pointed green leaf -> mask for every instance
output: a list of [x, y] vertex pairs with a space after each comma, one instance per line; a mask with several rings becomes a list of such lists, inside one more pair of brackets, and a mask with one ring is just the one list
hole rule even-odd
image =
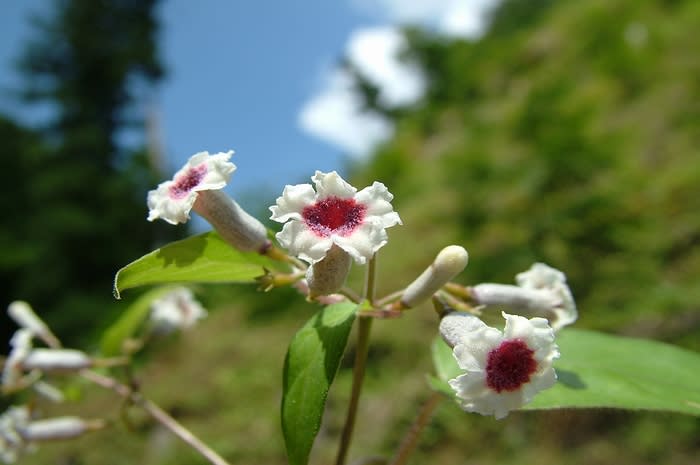
[[[554, 363], [559, 378], [555, 386], [538, 394], [524, 409], [591, 408], [615, 408], [670, 411], [700, 416], [700, 354], [656, 341], [630, 338], [577, 329], [565, 329], [556, 337], [562, 357]], [[433, 343], [433, 358], [438, 377], [430, 380], [431, 386], [438, 391], [453, 395], [446, 381], [461, 373], [450, 348], [439, 338]]]
[[122, 352], [122, 346], [124, 341], [134, 336], [144, 321], [149, 315], [151, 302], [173, 289], [169, 286], [164, 286], [153, 289], [143, 294], [132, 303], [128, 305], [119, 318], [106, 330], [101, 339], [100, 344], [102, 355], [108, 357], [120, 355]]
[[284, 366], [283, 381], [283, 395], [281, 411], [282, 426], [288, 457], [291, 465], [302, 465], [307, 464], [312, 445], [319, 429], [328, 391], [337, 372], [355, 316], [357, 305], [349, 303], [341, 303], [328, 306], [313, 317], [295, 335], [289, 347]]
[[263, 267], [270, 269], [279, 269], [279, 263], [257, 253], [249, 253], [238, 251], [225, 242], [217, 233], [213, 231], [168, 244], [128, 264], [117, 272], [114, 283], [114, 295], [119, 300], [122, 290], [145, 285], [190, 282], [222, 283], [227, 282], [249, 283], [254, 282], [254, 278], [263, 274]]

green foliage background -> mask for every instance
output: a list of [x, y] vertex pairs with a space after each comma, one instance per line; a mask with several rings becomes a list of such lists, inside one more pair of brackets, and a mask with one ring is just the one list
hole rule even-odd
[[[700, 351], [700, 186], [700, 105], [699, 3], [691, 0], [547, 1], [509, 0], [495, 13], [491, 30], [479, 42], [447, 41], [417, 30], [407, 30], [412, 46], [408, 55], [422, 63], [432, 82], [425, 101], [413, 108], [378, 109], [394, 118], [398, 132], [369, 162], [353, 166], [355, 185], [361, 187], [379, 179], [389, 187], [405, 225], [390, 230], [390, 241], [379, 257], [380, 293], [407, 284], [447, 242], [467, 247], [472, 261], [460, 278], [464, 283], [507, 282], [538, 260], [566, 271], [580, 310], [580, 327], [653, 338]], [[141, 374], [145, 391], [235, 464], [285, 463], [278, 413], [285, 345], [313, 311], [290, 291], [256, 296], [250, 289], [206, 288], [207, 303], [220, 308], [202, 326], [148, 355], [151, 364]], [[695, 464], [700, 453], [700, 425], [695, 417], [609, 410], [514, 413], [501, 422], [465, 413], [444, 402], [410, 463], [513, 464]], [[428, 307], [413, 309], [400, 320], [375, 322], [366, 386], [351, 458], [392, 452], [428, 392], [423, 374], [430, 370], [429, 347], [438, 322]], [[30, 463], [109, 463], [195, 464], [203, 461], [144, 418], [132, 417], [130, 432], [114, 411], [115, 429], [79, 441], [42, 448]], [[349, 393], [352, 345], [329, 396], [328, 407], [312, 457], [312, 464], [332, 461]], [[98, 394], [86, 397], [79, 413], [98, 416], [115, 409], [110, 396]]]

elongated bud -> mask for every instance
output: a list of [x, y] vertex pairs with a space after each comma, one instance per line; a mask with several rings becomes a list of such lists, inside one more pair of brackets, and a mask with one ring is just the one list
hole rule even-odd
[[40, 380], [32, 384], [32, 388], [36, 393], [45, 398], [56, 403], [62, 403], [65, 399], [63, 392], [54, 386], [46, 382]]
[[543, 289], [531, 289], [510, 285], [487, 283], [483, 283], [470, 288], [472, 299], [479, 305], [492, 306], [496, 306], [505, 311], [516, 311], [545, 312], [555, 307], [561, 303], [561, 299], [551, 291]]
[[352, 257], [341, 248], [334, 244], [323, 259], [317, 262], [308, 268], [306, 275], [309, 289], [309, 298], [325, 295], [332, 294], [341, 289], [346, 279], [351, 267], [352, 261]]
[[73, 371], [91, 367], [93, 364], [92, 359], [83, 352], [72, 349], [47, 349], [40, 348], [31, 350], [21, 363], [22, 367], [26, 370], [36, 369], [48, 372], [58, 372]]
[[452, 348], [459, 344], [466, 335], [478, 330], [484, 326], [484, 323], [477, 317], [471, 314], [462, 312], [449, 312], [440, 320], [439, 331], [444, 341]]
[[44, 321], [39, 318], [28, 303], [23, 301], [13, 301], [8, 307], [8, 315], [20, 326], [29, 330], [44, 341], [48, 346], [56, 348], [61, 346], [60, 342], [48, 327]]
[[200, 191], [193, 206], [194, 211], [206, 219], [227, 242], [235, 248], [242, 251], [256, 251], [263, 254], [271, 245], [267, 237], [267, 230], [261, 222], [249, 214], [231, 198], [220, 189]]
[[33, 421], [18, 430], [24, 441], [38, 441], [61, 440], [69, 439], [78, 437], [90, 431], [94, 431], [103, 428], [106, 424], [101, 420], [86, 420], [76, 417], [67, 416], [49, 419]]
[[403, 308], [410, 308], [428, 299], [465, 268], [468, 262], [468, 253], [462, 246], [452, 245], [441, 250], [431, 265], [415, 280], [406, 288], [400, 301]]

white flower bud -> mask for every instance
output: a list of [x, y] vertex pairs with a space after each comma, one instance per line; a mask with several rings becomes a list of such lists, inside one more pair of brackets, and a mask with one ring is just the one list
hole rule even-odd
[[352, 257], [346, 252], [338, 246], [334, 244], [324, 258], [310, 266], [306, 273], [306, 279], [308, 283], [309, 291], [309, 295], [311, 298], [324, 295], [332, 294], [341, 289], [351, 268], [352, 261]]
[[30, 370], [35, 369], [48, 372], [56, 372], [73, 371], [91, 367], [93, 363], [91, 358], [87, 356], [84, 352], [72, 349], [47, 349], [40, 348], [31, 350], [22, 362], [22, 367], [26, 370]]
[[531, 289], [510, 285], [487, 283], [483, 283], [470, 288], [470, 293], [475, 302], [479, 305], [490, 306], [496, 306], [504, 310], [535, 312], [545, 312], [561, 304], [561, 300], [558, 296], [547, 290], [539, 289]]
[[468, 253], [462, 246], [451, 245], [441, 250], [430, 267], [429, 267], [406, 288], [401, 299], [401, 303], [403, 307], [408, 308], [412, 307], [429, 298], [465, 268], [468, 262]]
[[40, 338], [51, 347], [60, 347], [60, 343], [48, 327], [44, 321], [39, 318], [28, 303], [23, 301], [13, 301], [8, 307], [8, 315], [20, 326], [27, 329]]
[[99, 420], [87, 421], [77, 417], [67, 416], [35, 421], [31, 422], [18, 430], [25, 441], [37, 441], [60, 440], [69, 439], [81, 436], [87, 432], [96, 430], [104, 427], [104, 422]]
[[65, 399], [63, 392], [54, 386], [46, 382], [40, 380], [32, 384], [32, 388], [36, 393], [45, 398], [56, 403], [62, 403]]
[[2, 386], [4, 390], [9, 390], [18, 385], [23, 375], [22, 367], [22, 363], [32, 349], [32, 338], [34, 333], [30, 330], [25, 328], [21, 328], [14, 333], [10, 341], [12, 349], [8, 357], [5, 362], [2, 375]]
[[208, 190], [200, 192], [192, 208], [210, 223], [222, 238], [238, 250], [264, 252], [271, 244], [267, 237], [267, 230], [261, 222], [249, 214], [232, 199], [221, 190]]

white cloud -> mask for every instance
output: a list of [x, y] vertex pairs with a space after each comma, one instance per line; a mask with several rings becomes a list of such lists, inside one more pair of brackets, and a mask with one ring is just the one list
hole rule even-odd
[[304, 131], [314, 136], [340, 148], [352, 156], [361, 157], [366, 155], [380, 142], [389, 138], [393, 132], [393, 128], [390, 122], [377, 113], [364, 110], [362, 98], [355, 92], [353, 79], [347, 72], [336, 70], [327, 75], [321, 90], [304, 105], [298, 117], [299, 124]]
[[392, 23], [407, 24], [416, 24], [434, 29], [439, 33], [449, 36], [476, 38], [483, 34], [485, 27], [486, 14], [497, 4], [499, 0], [352, 0], [357, 6]]
[[[358, 29], [352, 33], [346, 46], [345, 54], [348, 59], [379, 91], [379, 103], [389, 107], [409, 105], [421, 99], [426, 89], [426, 80], [418, 66], [400, 60], [399, 55], [407, 43], [395, 24], [414, 24], [432, 29], [441, 34], [452, 37], [478, 38], [485, 30], [487, 14], [500, 0], [350, 0], [360, 7], [389, 23], [387, 26]], [[299, 114], [298, 121], [302, 130], [335, 146], [355, 157], [367, 156], [379, 143], [391, 137], [394, 129], [392, 123], [380, 114], [364, 109], [362, 98], [355, 92], [353, 77], [344, 71], [336, 69], [326, 73], [321, 88], [303, 107]]]
[[399, 55], [407, 45], [404, 37], [395, 27], [387, 26], [382, 27], [357, 29], [350, 37], [347, 48], [347, 57], [370, 82], [379, 88], [379, 102], [390, 107], [400, 106], [414, 103], [422, 97], [426, 86], [425, 79], [420, 69], [414, 64], [399, 61]]

